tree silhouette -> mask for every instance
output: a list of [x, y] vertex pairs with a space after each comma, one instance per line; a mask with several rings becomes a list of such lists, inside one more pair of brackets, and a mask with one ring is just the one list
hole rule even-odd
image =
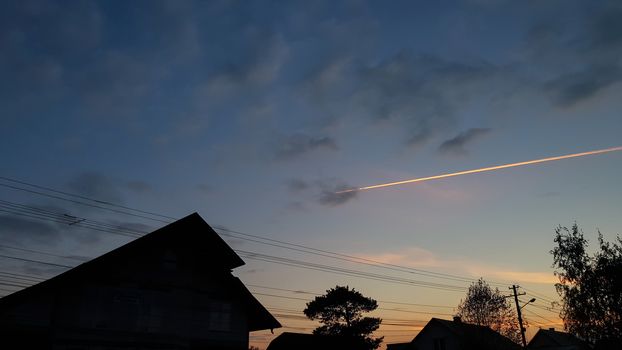
[[521, 335], [515, 311], [510, 301], [496, 288], [494, 291], [481, 277], [478, 281], [471, 284], [468, 289], [466, 298], [459, 303], [457, 314], [464, 322], [489, 327], [493, 330], [505, 336], [519, 344], [521, 343]]
[[374, 349], [378, 348], [384, 337], [374, 338], [370, 335], [379, 328], [381, 322], [381, 318], [363, 317], [362, 313], [372, 311], [377, 308], [377, 302], [373, 299], [364, 296], [359, 292], [346, 286], [337, 286], [328, 290], [325, 295], [315, 297], [313, 301], [309, 302], [303, 313], [312, 320], [318, 319], [323, 325], [315, 329], [313, 333], [319, 335], [324, 335], [341, 336], [349, 338], [354, 344], [360, 344], [360, 349]]
[[575, 223], [570, 230], [566, 227], [558, 226], [555, 231], [554, 242], [558, 245], [551, 251], [556, 269], [555, 273], [559, 278], [560, 282], [556, 284], [556, 288], [562, 299], [562, 310], [559, 316], [563, 319], [565, 330], [583, 339], [593, 343], [601, 339], [614, 338], [622, 338], [622, 241], [618, 235], [615, 243], [605, 242], [601, 233], [598, 231], [598, 241], [600, 250], [592, 256], [588, 256], [587, 249], [588, 243], [582, 232]]

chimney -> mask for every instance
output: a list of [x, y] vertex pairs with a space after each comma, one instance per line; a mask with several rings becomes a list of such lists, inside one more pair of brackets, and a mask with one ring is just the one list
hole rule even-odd
[[454, 316], [453, 319], [453, 321], [457, 323], [461, 323], [461, 317], [459, 316]]

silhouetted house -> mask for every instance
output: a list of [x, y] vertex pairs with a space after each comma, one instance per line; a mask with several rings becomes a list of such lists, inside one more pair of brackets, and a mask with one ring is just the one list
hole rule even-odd
[[271, 341], [266, 350], [342, 350], [359, 350], [362, 348], [350, 339], [344, 337], [336, 336], [317, 335], [298, 333], [284, 332]]
[[540, 329], [533, 338], [529, 341], [528, 346], [529, 349], [558, 350], [589, 350], [590, 348], [587, 342], [585, 342], [573, 335], [565, 332], [556, 331], [553, 327], [549, 329]]
[[465, 323], [456, 317], [453, 321], [440, 319], [436, 318], [432, 318], [413, 340], [408, 343], [388, 344], [387, 350], [404, 350], [408, 349], [425, 350], [513, 350], [522, 349], [519, 345], [507, 338], [487, 327]]
[[[144, 236], [55, 277], [0, 299], [0, 341], [4, 349], [125, 349], [209, 349], [248, 350], [249, 332], [280, 327], [279, 322], [257, 301], [240, 280], [232, 275], [231, 270], [244, 264], [240, 257], [227, 245], [199, 215], [195, 213]], [[12, 347], [6, 344], [20, 344]]]

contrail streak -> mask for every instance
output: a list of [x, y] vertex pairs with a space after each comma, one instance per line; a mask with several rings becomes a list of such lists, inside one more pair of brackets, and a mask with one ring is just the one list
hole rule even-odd
[[539, 159], [520, 162], [501, 165], [481, 168], [463, 171], [432, 176], [385, 183], [362, 187], [349, 189], [336, 192], [337, 193], [343, 193], [381, 188], [412, 183], [420, 182], [458, 176], [477, 173], [486, 172], [503, 169], [541, 163], [566, 159], [586, 156], [612, 152], [618, 151], [622, 151], [622, 146], [609, 148], [578, 153]]

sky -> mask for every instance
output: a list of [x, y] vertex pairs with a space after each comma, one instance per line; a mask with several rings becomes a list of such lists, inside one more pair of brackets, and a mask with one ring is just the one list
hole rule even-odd
[[[114, 228], [149, 232], [165, 224], [151, 215], [131, 216], [117, 206], [114, 212], [77, 203], [92, 199], [177, 218], [197, 211], [211, 226], [230, 230], [225, 239], [242, 254], [247, 265], [234, 271], [287, 328], [280, 330], [310, 332], [316, 323], [296, 318], [313, 295], [346, 284], [377, 300], [443, 306], [439, 308], [382, 303], [376, 315], [408, 326], [382, 326], [385, 343], [409, 341], [430, 317], [450, 318], [471, 280], [482, 277], [505, 293], [515, 283], [541, 298], [526, 314], [532, 335], [538, 327], [562, 326], [547, 300], [557, 300], [551, 253], [555, 228], [577, 222], [592, 243], [599, 229], [608, 241], [620, 234], [622, 151], [374, 190], [335, 194], [342, 189], [621, 146], [622, 111], [622, 4], [616, 1], [533, 1], [477, 0], [425, 2], [405, 1], [35, 1], [25, 0], [0, 3], [0, 178], [0, 254], [67, 264], [68, 258], [14, 250], [5, 246], [80, 258], [95, 257], [133, 239], [79, 224], [70, 225], [24, 215], [24, 207], [100, 222]], [[265, 238], [431, 272], [426, 275], [380, 268], [265, 244]], [[409, 279], [408, 283], [398, 284], [261, 260], [251, 253]], [[60, 268], [1, 258], [2, 271], [46, 278], [60, 272]], [[251, 343], [263, 349], [274, 336], [268, 332], [251, 333]], [[452, 286], [450, 290], [412, 284], [413, 280]], [[5, 294], [18, 287], [2, 286]]]

